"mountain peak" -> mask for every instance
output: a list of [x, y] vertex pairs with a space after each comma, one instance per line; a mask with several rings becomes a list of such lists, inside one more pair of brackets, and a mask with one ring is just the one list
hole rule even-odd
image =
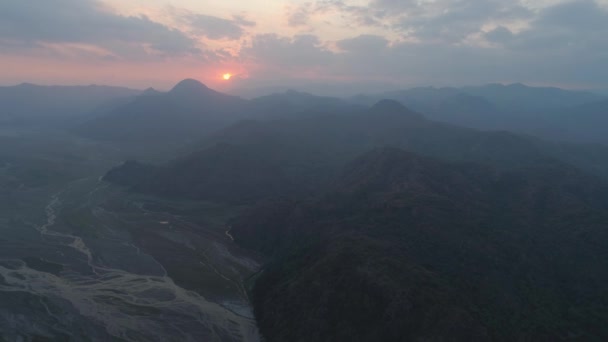
[[527, 88], [529, 87], [522, 83], [513, 83], [506, 86], [510, 88], [514, 88], [523, 89]]
[[379, 101], [370, 108], [371, 113], [392, 114], [407, 114], [411, 115], [420, 116], [408, 108], [398, 101], [390, 99], [385, 99]]
[[161, 92], [160, 92], [155, 89], [151, 87], [143, 91], [142, 94], [144, 96], [151, 96], [161, 94]]
[[379, 101], [371, 107], [372, 110], [393, 111], [393, 112], [400, 111], [408, 111], [408, 109], [401, 103], [395, 100], [389, 99], [384, 99]]
[[199, 81], [194, 79], [185, 79], [177, 84], [170, 92], [173, 93], [182, 93], [189, 94], [201, 92], [209, 90], [209, 88], [205, 85]]

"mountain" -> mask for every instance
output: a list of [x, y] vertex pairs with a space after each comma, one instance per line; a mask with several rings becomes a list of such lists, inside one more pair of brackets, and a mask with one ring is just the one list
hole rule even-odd
[[0, 114], [0, 122], [16, 124], [35, 124], [46, 125], [50, 123], [56, 124], [84, 117], [101, 105], [140, 94], [142, 91], [125, 88], [93, 85], [89, 86], [42, 86], [30, 84], [22, 84], [16, 86], [0, 87], [0, 103], [2, 103], [2, 110]]
[[470, 163], [447, 163], [393, 148], [381, 148], [369, 152], [348, 165], [334, 183], [312, 197], [262, 205], [232, 222], [232, 233], [237, 243], [264, 253], [273, 259], [256, 278], [252, 298], [260, 329], [267, 341], [427, 341], [603, 340], [607, 339], [608, 299], [604, 290], [608, 276], [608, 260], [605, 256], [608, 245], [608, 187], [600, 181], [561, 163], [552, 162], [505, 171]]
[[178, 83], [169, 93], [162, 93], [150, 88], [141, 95], [124, 104], [110, 108], [106, 113], [98, 115], [93, 119], [80, 125], [76, 130], [79, 134], [93, 139], [126, 142], [166, 143], [179, 144], [198, 141], [210, 134], [240, 120], [249, 118], [264, 119], [273, 119], [322, 113], [346, 112], [361, 107], [336, 98], [315, 96], [310, 94], [291, 91], [280, 94], [275, 94], [250, 100], [246, 100], [218, 92], [195, 80], [188, 79]]
[[104, 179], [135, 191], [158, 196], [200, 200], [239, 208], [240, 214], [229, 222], [235, 243], [265, 255], [270, 261], [261, 272], [250, 279], [249, 286], [259, 326], [266, 341], [372, 341], [429, 340], [433, 341], [606, 340], [608, 333], [604, 323], [608, 317], [608, 299], [604, 290], [608, 277], [608, 185], [608, 147], [558, 143], [501, 131], [482, 131], [435, 122], [393, 100], [383, 100], [364, 110], [345, 113], [288, 116], [275, 120], [242, 120], [212, 135], [194, 152], [157, 167], [129, 161], [109, 172]]
[[[348, 162], [360, 154], [376, 147], [389, 146], [401, 147], [421, 154], [446, 160], [476, 162], [503, 169], [532, 166], [541, 163], [558, 161], [575, 166], [602, 177], [608, 177], [608, 147], [546, 142], [535, 138], [499, 131], [479, 131], [433, 121], [393, 100], [384, 100], [365, 110], [338, 114], [314, 114], [281, 119], [260, 121], [251, 120], [239, 122], [211, 136], [193, 152], [162, 166], [151, 175], [138, 174], [121, 177], [140, 181], [129, 184], [134, 190], [158, 195], [230, 202], [255, 202], [279, 196], [293, 197], [313, 192], [331, 179]], [[109, 173], [105, 180], [114, 181]]]
[[[394, 99], [415, 110], [424, 113], [431, 119], [478, 129], [492, 129], [507, 130], [537, 136], [545, 139], [580, 142], [593, 142], [608, 143], [603, 132], [586, 135], [584, 133], [596, 123], [592, 120], [588, 123], [585, 113], [597, 111], [597, 104], [604, 102], [606, 97], [588, 92], [567, 90], [556, 88], [529, 87], [521, 84], [502, 85], [498, 83], [483, 86], [455, 88], [437, 88], [431, 87], [417, 88], [374, 95], [360, 95], [349, 100], [355, 103], [370, 105], [383, 98]], [[568, 116], [573, 118], [579, 115], [581, 120], [567, 120]], [[599, 130], [592, 128], [590, 132]], [[567, 115], [569, 112], [577, 115]]]
[[530, 87], [519, 83], [507, 85], [497, 84], [491, 84], [483, 86], [471, 87], [465, 87], [460, 90], [471, 95], [482, 97], [494, 104], [498, 107], [505, 111], [516, 113], [543, 110], [552, 110], [580, 105], [600, 101], [603, 97], [600, 95], [584, 91], [565, 90], [553, 87]]
[[277, 93], [252, 99], [251, 104], [255, 112], [259, 113], [259, 117], [270, 118], [281, 118], [287, 115], [308, 115], [312, 113], [334, 113], [338, 111], [346, 111], [361, 108], [361, 105], [357, 105], [345, 100], [332, 97], [318, 96], [303, 92], [289, 90], [283, 93]]
[[113, 109], [109, 112], [79, 126], [76, 130], [79, 134], [92, 138], [102, 140], [129, 142], [174, 143], [193, 140], [236, 121], [246, 116], [246, 101], [239, 98], [214, 91], [196, 80], [189, 79], [178, 83], [169, 93], [162, 93], [148, 90], [145, 94], [134, 99], [128, 103]]
[[605, 127], [608, 127], [608, 100], [595, 102], [569, 108], [562, 110], [559, 114], [560, 121], [549, 127], [554, 129], [560, 135], [569, 140], [585, 142], [598, 142], [608, 144], [608, 133]]

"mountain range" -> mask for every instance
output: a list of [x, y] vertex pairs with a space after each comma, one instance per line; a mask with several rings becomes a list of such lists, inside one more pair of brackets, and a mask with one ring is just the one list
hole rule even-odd
[[382, 99], [394, 99], [415, 110], [425, 113], [430, 118], [441, 121], [481, 129], [494, 129], [507, 130], [539, 136], [546, 139], [593, 143], [608, 143], [608, 138], [593, 128], [604, 125], [608, 112], [605, 96], [583, 91], [573, 91], [556, 88], [530, 87], [520, 84], [502, 85], [498, 83], [484, 86], [455, 88], [414, 88], [407, 90], [370, 95], [361, 95], [351, 98], [353, 102], [370, 105]]
[[[438, 121], [395, 100], [381, 100], [366, 108], [325, 98], [318, 100], [325, 105], [294, 113], [294, 109], [314, 102], [314, 97], [291, 92], [267, 98], [279, 115], [253, 115], [229, 124], [188, 144], [188, 152], [164, 164], [151, 165], [131, 160], [109, 171], [103, 179], [132, 191], [171, 199], [192, 199], [240, 209], [226, 224], [236, 244], [264, 255], [270, 262], [247, 282], [260, 330], [267, 341], [463, 341], [564, 340], [599, 341], [607, 339], [608, 299], [604, 290], [608, 271], [608, 146], [557, 142], [505, 131], [483, 131]], [[480, 96], [455, 94], [445, 99], [463, 98], [484, 106], [494, 106]], [[200, 94], [201, 88], [191, 82], [184, 88]], [[308, 98], [303, 105], [297, 98]]]
[[393, 100], [384, 100], [367, 109], [348, 113], [330, 114], [313, 114], [284, 119], [243, 121], [230, 126], [191, 147], [194, 151], [164, 165], [145, 168], [149, 173], [143, 175], [138, 168], [117, 168], [108, 174], [106, 178], [133, 179], [139, 182], [130, 185], [139, 191], [167, 196], [232, 202], [237, 201], [253, 201], [285, 194], [293, 195], [311, 192], [338, 172], [343, 165], [360, 154], [376, 147], [393, 146], [445, 160], [477, 162], [504, 169], [509, 169], [556, 161], [575, 166], [603, 178], [608, 178], [608, 147], [547, 142], [536, 138], [500, 131], [481, 131], [433, 121]]
[[608, 143], [608, 139], [599, 127], [604, 127], [608, 113], [607, 97], [588, 92], [527, 86], [520, 84], [503, 85], [493, 84], [482, 86], [454, 88], [419, 88], [375, 94], [365, 94], [345, 99], [314, 95], [291, 90], [247, 100], [217, 92], [192, 79], [181, 82], [168, 92], [160, 92], [151, 88], [143, 91], [114, 87], [95, 86], [81, 87], [49, 87], [27, 84], [11, 87], [0, 87], [0, 99], [5, 106], [0, 116], [0, 120], [5, 123], [71, 126], [74, 133], [91, 139], [117, 142], [166, 143], [191, 143], [243, 119], [277, 119], [317, 113], [345, 113], [360, 110], [384, 99], [393, 99], [433, 120], [484, 130], [505, 130], [537, 136], [546, 139], [590, 143]]
[[141, 91], [125, 88], [93, 85], [89, 86], [42, 86], [25, 83], [16, 86], [6, 87], [0, 87], [0, 103], [2, 103], [2, 110], [0, 114], [0, 122], [6, 124], [45, 125], [49, 123], [55, 123], [59, 121], [64, 124], [68, 121], [73, 121], [96, 110], [101, 106], [107, 106], [114, 102], [137, 95]]

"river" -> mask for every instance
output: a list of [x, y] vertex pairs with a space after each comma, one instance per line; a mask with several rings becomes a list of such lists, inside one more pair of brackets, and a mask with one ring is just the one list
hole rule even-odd
[[[121, 216], [100, 205], [108, 186], [95, 177], [72, 181], [56, 192], [49, 195], [39, 215], [14, 215], [1, 223], [0, 257], [0, 340], [15, 341], [28, 341], [38, 338], [73, 341], [250, 341], [255, 342], [260, 340], [251, 310], [242, 294], [247, 295], [233, 271], [236, 265], [255, 270], [257, 264], [252, 260], [230, 254], [229, 240], [213, 239], [208, 244], [215, 247], [205, 251], [214, 255], [209, 259], [201, 259], [200, 263], [208, 266], [218, 275], [226, 279], [226, 288], [232, 286], [227, 282], [238, 283], [238, 291], [226, 292], [225, 298], [214, 297], [213, 301], [196, 292], [177, 285], [161, 262], [138, 245], [132, 234], [126, 231], [118, 221], [109, 218]], [[65, 223], [61, 213], [72, 211], [74, 206], [94, 219], [86, 236], [79, 236]], [[159, 214], [162, 216], [161, 226], [176, 219], [167, 213]], [[215, 262], [215, 260], [230, 260], [232, 272], [223, 273], [228, 262]], [[33, 192], [18, 197], [24, 199], [39, 193]], [[34, 217], [42, 217], [42, 222], [32, 222]], [[176, 236], [180, 234], [179, 229], [170, 232]], [[142, 214], [149, 221], [150, 212]]]

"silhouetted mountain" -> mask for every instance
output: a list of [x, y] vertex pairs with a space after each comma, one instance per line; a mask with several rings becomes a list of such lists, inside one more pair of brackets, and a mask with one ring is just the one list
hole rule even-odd
[[551, 87], [529, 87], [518, 83], [509, 85], [493, 84], [476, 87], [463, 87], [462, 91], [475, 96], [481, 96], [505, 111], [516, 113], [521, 112], [527, 112], [539, 110], [557, 109], [580, 105], [601, 100], [602, 96], [588, 92], [580, 91], [567, 90]]
[[557, 120], [552, 125], [548, 124], [548, 127], [557, 131], [555, 135], [560, 135], [569, 140], [587, 142], [598, 142], [608, 144], [608, 101], [600, 101], [570, 108], [561, 111], [558, 116], [559, 120]]
[[154, 96], [162, 94], [162, 92], [155, 90], [157, 89], [152, 88], [148, 88], [140, 95], [150, 96]]
[[273, 256], [273, 260], [256, 279], [252, 294], [259, 326], [267, 341], [429, 341], [600, 340], [608, 339], [608, 301], [604, 290], [608, 275], [608, 258], [604, 257], [608, 246], [608, 186], [563, 164], [551, 162], [518, 170], [502, 171], [473, 164], [445, 163], [390, 148], [374, 150], [347, 166], [343, 175], [323, 194], [304, 200], [265, 204], [233, 222], [232, 231], [237, 243]]
[[406, 90], [387, 92], [379, 94], [359, 95], [351, 98], [351, 101], [365, 105], [370, 106], [382, 99], [390, 99], [398, 101], [410, 108], [419, 111], [424, 112], [431, 107], [461, 93], [458, 89], [454, 88], [419, 87]]
[[254, 111], [259, 114], [258, 117], [271, 118], [282, 118], [288, 115], [309, 115], [312, 113], [334, 113], [337, 111], [346, 111], [355, 109], [361, 107], [350, 102], [340, 99], [331, 97], [317, 96], [307, 93], [299, 92], [292, 90], [281, 93], [277, 93], [252, 99], [252, 106]]
[[98, 107], [107, 103], [140, 94], [141, 91], [126, 88], [91, 85], [92, 86], [42, 86], [30, 84], [22, 84], [17, 86], [5, 87], [0, 87], [0, 103], [2, 103], [2, 110], [0, 114], [0, 122], [7, 123], [35, 124], [48, 125], [49, 123], [62, 124], [69, 120], [79, 119], [87, 115]]
[[[608, 142], [596, 133], [583, 140], [583, 133], [589, 125], [585, 124], [584, 113], [590, 110], [589, 106], [606, 97], [588, 92], [565, 90], [557, 88], [547, 88], [529, 87], [522, 84], [503, 85], [492, 84], [487, 86], [455, 88], [439, 88], [429, 87], [412, 89], [375, 95], [360, 95], [350, 100], [356, 103], [371, 104], [383, 98], [394, 99], [415, 110], [425, 114], [431, 119], [479, 129], [500, 129], [534, 135], [545, 139], [584, 142]], [[564, 112], [571, 111], [577, 107], [583, 121], [565, 119]], [[580, 133], [572, 134], [571, 131]]]
[[102, 140], [123, 141], [134, 141], [156, 143], [174, 143], [194, 140], [246, 116], [246, 101], [239, 98], [217, 92], [194, 80], [185, 80], [177, 84], [169, 93], [153, 93], [149, 92], [118, 108], [114, 108], [107, 114], [85, 123], [78, 128], [77, 132], [88, 137]]
[[131, 184], [138, 191], [169, 196], [235, 202], [253, 202], [282, 195], [291, 197], [313, 191], [336, 174], [343, 165], [365, 151], [380, 146], [397, 146], [426, 155], [452, 161], [475, 161], [503, 169], [529, 166], [556, 160], [573, 165], [603, 177], [608, 177], [608, 147], [551, 143], [530, 137], [504, 132], [484, 132], [431, 121], [393, 100], [383, 100], [367, 110], [346, 114], [330, 115], [326, 114], [299, 116], [289, 119], [261, 121], [244, 121], [231, 126], [212, 136], [198, 147], [198, 151], [176, 160], [151, 177], [150, 181]]

